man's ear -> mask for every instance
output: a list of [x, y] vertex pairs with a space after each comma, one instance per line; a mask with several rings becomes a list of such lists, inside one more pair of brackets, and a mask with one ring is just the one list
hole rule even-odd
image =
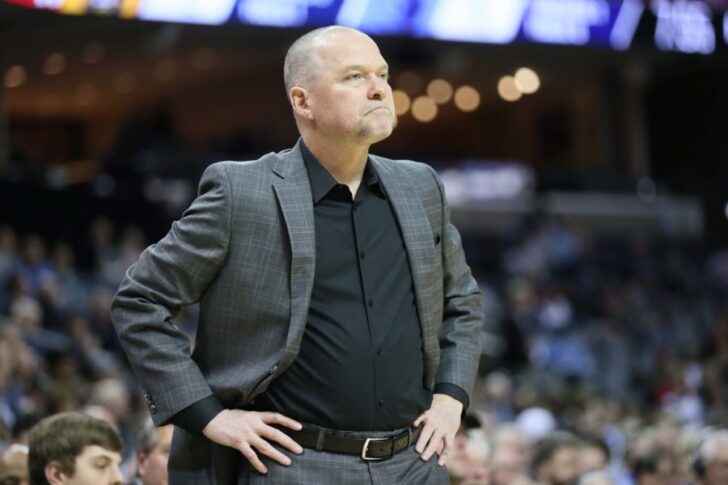
[[148, 462], [147, 457], [148, 459], [148, 454], [143, 451], [137, 451], [137, 471], [140, 476], [146, 473], [146, 469]]
[[313, 115], [310, 109], [308, 92], [306, 89], [299, 86], [295, 86], [290, 90], [289, 97], [294, 113], [303, 118], [308, 119], [313, 119]]
[[50, 485], [63, 485], [68, 477], [59, 464], [54, 461], [50, 461], [52, 462], [47, 463], [44, 469], [46, 479]]

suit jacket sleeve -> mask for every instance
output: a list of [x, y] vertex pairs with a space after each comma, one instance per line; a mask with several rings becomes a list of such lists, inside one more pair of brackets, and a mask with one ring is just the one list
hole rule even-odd
[[198, 301], [225, 261], [228, 249], [231, 215], [231, 182], [222, 164], [214, 164], [207, 168], [200, 182], [198, 196], [179, 220], [175, 221], [165, 237], [145, 250], [134, 265], [129, 268], [112, 303], [112, 320], [134, 371], [144, 389], [145, 398], [154, 421], [158, 425], [168, 422], [172, 416], [194, 403], [212, 395], [211, 390], [198, 366], [191, 358], [189, 338], [171, 322], [181, 307]]
[[[440, 349], [440, 362], [436, 378], [435, 390], [442, 389], [446, 393], [457, 397], [457, 393], [447, 391], [457, 391], [456, 386], [470, 394], [473, 386], [481, 352], [481, 328], [484, 320], [481, 291], [466, 262], [459, 233], [450, 220], [450, 210], [445, 197], [443, 185], [435, 172], [431, 169], [439, 190], [442, 203], [442, 228], [441, 245], [443, 272], [443, 293], [444, 299], [442, 324], [439, 335]], [[464, 410], [468, 407], [469, 399], [465, 399]]]

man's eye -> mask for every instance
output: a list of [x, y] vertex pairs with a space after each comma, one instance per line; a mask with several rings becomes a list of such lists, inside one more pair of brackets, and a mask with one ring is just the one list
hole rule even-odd
[[389, 81], [390, 77], [388, 73], [380, 73], [379, 76], [382, 79], [386, 81]]
[[362, 77], [361, 73], [351, 73], [353, 74], [349, 74], [346, 79], [355, 80], [361, 79]]

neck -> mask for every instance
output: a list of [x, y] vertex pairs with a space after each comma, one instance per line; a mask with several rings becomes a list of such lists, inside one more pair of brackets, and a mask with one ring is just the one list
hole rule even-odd
[[307, 147], [311, 152], [338, 182], [346, 185], [357, 184], [361, 181], [367, 160], [369, 145], [357, 144], [344, 144], [317, 137], [302, 136], [303, 140]]

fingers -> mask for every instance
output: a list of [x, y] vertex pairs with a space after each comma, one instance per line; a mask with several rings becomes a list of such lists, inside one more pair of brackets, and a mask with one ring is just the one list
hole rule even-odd
[[426, 413], [422, 413], [414, 422], [413, 425], [415, 428], [419, 427], [422, 422], [424, 421], [427, 416], [427, 414]]
[[267, 467], [263, 464], [247, 442], [243, 442], [240, 446], [239, 450], [242, 454], [255, 469], [259, 472], [263, 474], [267, 473]]
[[284, 426], [295, 429], [301, 429], [301, 424], [289, 418], [278, 413], [260, 413], [252, 411], [240, 413], [242, 426], [238, 429], [241, 441], [238, 448], [243, 455], [258, 472], [265, 474], [268, 470], [257, 454], [261, 454], [282, 465], [287, 466], [291, 465], [291, 459], [266, 440], [267, 439], [277, 443], [295, 453], [299, 454], [303, 452], [302, 447], [280, 430], [272, 427], [268, 423]]
[[423, 428], [416, 444], [415, 449], [417, 453], [422, 454], [434, 431], [434, 427], [430, 425], [430, 424], [426, 422]]
[[291, 465], [291, 460], [285, 455], [265, 440], [258, 437], [252, 441], [253, 446], [262, 454], [268, 457], [282, 465], [287, 466]]
[[291, 429], [298, 430], [302, 429], [302, 424], [288, 417], [278, 413], [264, 412], [260, 413], [260, 417], [263, 422], [267, 424], [278, 424], [287, 427]]
[[303, 453], [303, 448], [290, 437], [280, 430], [265, 424], [259, 431], [259, 435], [277, 443], [294, 453], [299, 454]]
[[450, 456], [453, 446], [452, 440], [446, 434], [441, 442], [441, 446], [438, 451], [439, 456], [438, 465], [445, 466]]
[[442, 465], [447, 461], [447, 455], [449, 451], [451, 441], [443, 431], [430, 422], [425, 421], [422, 431], [418, 439], [415, 449], [421, 456], [422, 461], [428, 461], [435, 452], [440, 456], [438, 463]]
[[435, 430], [431, 435], [431, 437], [425, 449], [421, 454], [422, 461], [428, 461], [435, 452], [440, 444], [443, 438], [443, 433], [439, 430]]

